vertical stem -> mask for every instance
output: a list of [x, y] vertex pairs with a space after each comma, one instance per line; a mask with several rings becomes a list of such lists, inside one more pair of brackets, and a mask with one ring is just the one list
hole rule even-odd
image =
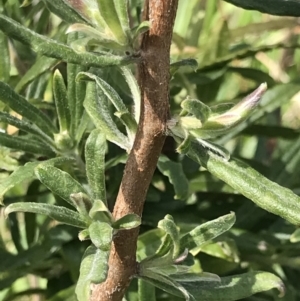
[[[141, 44], [141, 61], [138, 66], [138, 79], [142, 96], [140, 120], [134, 144], [125, 167], [123, 176], [113, 213], [114, 218], [118, 219], [127, 214], [132, 213], [142, 215], [145, 198], [165, 140], [166, 124], [169, 117], [169, 82], [170, 48], [174, 23], [178, 4], [178, 0], [145, 0], [144, 19], [149, 20], [151, 24], [151, 28], [143, 37]], [[93, 288], [91, 301], [121, 301], [132, 278], [137, 273], [136, 252], [136, 247], [138, 235], [138, 229], [119, 232], [114, 239], [111, 250], [109, 261], [109, 268], [107, 280]]]

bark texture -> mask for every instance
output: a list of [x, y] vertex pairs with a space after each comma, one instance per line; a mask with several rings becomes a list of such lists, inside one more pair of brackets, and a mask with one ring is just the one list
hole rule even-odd
[[[142, 214], [145, 198], [165, 140], [166, 124], [169, 117], [169, 83], [170, 49], [173, 27], [177, 8], [178, 0], [145, 0], [144, 19], [150, 21], [151, 25], [150, 31], [143, 36], [141, 43], [141, 60], [138, 66], [138, 79], [142, 96], [140, 120], [134, 144], [125, 167], [123, 177], [113, 212], [115, 220], [129, 213]], [[91, 301], [121, 301], [132, 279], [137, 272], [136, 249], [138, 234], [138, 229], [126, 231], [120, 231], [114, 239], [109, 259], [109, 268], [107, 281], [94, 287], [92, 294]]]

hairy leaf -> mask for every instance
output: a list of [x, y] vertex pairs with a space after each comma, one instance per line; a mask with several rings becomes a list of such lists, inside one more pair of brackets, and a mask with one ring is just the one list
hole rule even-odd
[[24, 212], [28, 212], [46, 215], [54, 219], [59, 222], [73, 226], [81, 228], [85, 228], [87, 225], [85, 218], [76, 212], [61, 206], [59, 206], [48, 204], [43, 204], [27, 202], [22, 202], [18, 203], [14, 203], [5, 208], [5, 214], [7, 215], [13, 212], [17, 212], [19, 211]]
[[101, 133], [100, 129], [95, 129], [90, 134], [85, 146], [86, 171], [90, 187], [92, 191], [93, 198], [100, 200], [106, 204], [105, 173], [105, 160], [106, 142], [105, 135]]
[[300, 197], [296, 195], [289, 189], [282, 187], [276, 183], [269, 180], [246, 164], [240, 161], [233, 159], [226, 161], [222, 158], [207, 151], [200, 146], [193, 142], [190, 150], [188, 154], [191, 158], [201, 164], [211, 173], [257, 204], [260, 207], [268, 211], [278, 215], [296, 225], [300, 225], [300, 209], [299, 205], [300, 201]]
[[89, 301], [90, 291], [90, 285], [93, 283], [100, 283], [104, 281], [107, 277], [108, 263], [108, 259], [109, 251], [105, 251], [98, 249], [93, 245], [90, 245], [86, 250], [84, 254], [81, 262], [80, 271], [80, 275], [76, 286], [76, 290], [75, 290], [78, 300], [85, 301]]

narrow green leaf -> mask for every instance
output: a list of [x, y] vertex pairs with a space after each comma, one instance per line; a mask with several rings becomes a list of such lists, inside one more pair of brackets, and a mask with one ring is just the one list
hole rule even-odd
[[[90, 24], [96, 27], [97, 27], [98, 30], [105, 31], [107, 30], [107, 26], [105, 22], [100, 14], [97, 2], [96, 0], [79, 0], [81, 1], [75, 0], [62, 0], [73, 9], [84, 19]], [[70, 22], [72, 24], [77, 22]], [[58, 1], [62, 1], [60, 0], [55, 0]], [[46, 1], [50, 1], [52, 0], [48, 0]]]
[[52, 12], [58, 16], [63, 20], [68, 23], [73, 23], [80, 22], [82, 23], [87, 21], [80, 15], [80, 14], [64, 1], [60, 0], [43, 0], [43, 1], [51, 12]]
[[276, 83], [275, 81], [268, 73], [258, 69], [241, 67], [228, 67], [228, 72], [231, 72], [236, 73], [240, 75], [245, 78], [252, 80], [259, 84], [263, 82], [266, 82], [268, 87], [270, 88], [274, 86]]
[[94, 123], [97, 128], [106, 135], [106, 139], [116, 144], [126, 150], [130, 150], [131, 146], [126, 136], [120, 132], [110, 115], [106, 97], [103, 93], [98, 87], [97, 91], [94, 83], [88, 83], [87, 85], [86, 98], [85, 96], [84, 106], [87, 112], [90, 116]]
[[75, 292], [78, 300], [83, 301], [88, 301], [90, 296], [90, 290], [91, 290], [90, 286], [93, 282], [98, 284], [106, 280], [108, 268], [108, 261], [109, 251], [104, 251], [96, 248], [95, 246], [91, 245], [86, 250], [84, 254], [81, 262], [80, 271], [80, 275], [77, 283]]
[[175, 199], [178, 199], [185, 200], [188, 198], [189, 190], [189, 184], [182, 167], [182, 165], [183, 164], [172, 161], [162, 154], [159, 158], [158, 164], [158, 168], [162, 174], [168, 177], [170, 182], [174, 187], [175, 193]]
[[263, 13], [271, 14], [272, 15], [289, 16], [293, 16], [295, 17], [300, 16], [300, 2], [296, 0], [263, 0], [265, 1], [257, 0], [225, 0], [225, 1], [248, 10], [257, 10]]
[[129, 34], [130, 30], [130, 22], [128, 14], [128, 0], [113, 0], [114, 2], [116, 11], [118, 15], [119, 21], [124, 33], [127, 35]]
[[258, 120], [267, 114], [272, 112], [279, 107], [284, 103], [288, 102], [299, 90], [299, 85], [294, 83], [283, 84], [277, 85], [271, 89], [268, 90], [263, 96], [259, 106], [247, 120], [234, 128], [227, 134], [223, 136], [218, 139], [218, 143], [222, 145], [228, 141], [233, 137], [246, 128], [251, 124]]
[[164, 219], [159, 221], [158, 225], [158, 229], [159, 228], [163, 230], [169, 235], [172, 240], [173, 244], [173, 259], [175, 259], [180, 253], [180, 244], [179, 231], [177, 228], [176, 224], [175, 224], [173, 219], [170, 215], [166, 215]]
[[126, 127], [128, 134], [131, 138], [133, 141], [137, 128], [137, 124], [135, 120], [130, 113], [122, 100], [116, 91], [106, 82], [99, 77], [98, 77], [93, 74], [85, 72], [83, 72], [78, 75], [77, 80], [83, 80], [87, 78], [95, 81], [97, 85], [101, 90], [104, 95], [110, 100], [117, 110], [118, 111], [114, 114], [118, 117], [119, 117]]
[[138, 279], [138, 300], [141, 301], [156, 301], [155, 288], [153, 285], [141, 279]]
[[128, 85], [131, 92], [133, 98], [134, 108], [134, 116], [137, 124], [138, 124], [140, 116], [141, 93], [139, 86], [135, 77], [129, 67], [124, 67], [126, 66], [120, 68], [124, 77]]
[[127, 230], [135, 228], [141, 225], [141, 217], [135, 214], [128, 214], [115, 221], [112, 225], [113, 228], [119, 230]]
[[191, 68], [191, 70], [196, 71], [198, 66], [198, 62], [194, 59], [184, 59], [179, 61], [171, 63], [170, 66], [170, 71], [171, 75], [174, 75], [177, 71], [182, 69], [186, 70], [186, 67], [189, 67], [189, 71]]
[[0, 15], [0, 29], [6, 34], [10, 37], [18, 40], [23, 43], [29, 45], [38, 53], [51, 57], [64, 60], [69, 63], [81, 64], [88, 67], [94, 66], [95, 67], [101, 67], [117, 65], [124, 65], [132, 63], [137, 59], [129, 56], [120, 56], [109, 54], [93, 54], [88, 52], [79, 54], [75, 52], [72, 48], [66, 45], [59, 43], [54, 40], [38, 34], [26, 28], [20, 24], [9, 18], [1, 14]]
[[56, 194], [78, 210], [81, 209], [77, 207], [77, 203], [73, 201], [70, 197], [71, 194], [78, 193], [82, 192], [84, 194], [86, 193], [84, 189], [75, 179], [71, 177], [71, 175], [53, 166], [41, 164], [35, 168], [35, 173], [38, 179], [49, 189], [55, 194]]
[[172, 279], [177, 281], [180, 282], [201, 282], [206, 281], [206, 282], [210, 281], [215, 282], [220, 282], [220, 280], [221, 280], [219, 276], [215, 274], [204, 272], [198, 274], [192, 273], [186, 273], [178, 274], [178, 273], [171, 276]]
[[[76, 136], [78, 128], [82, 120], [84, 108], [83, 107], [83, 102], [85, 97], [86, 83], [84, 82], [76, 82], [76, 77], [79, 72], [85, 71], [86, 67], [79, 65], [69, 63], [67, 66], [67, 91], [68, 105], [70, 113], [71, 122], [70, 131], [72, 137]], [[80, 38], [82, 35], [75, 33], [68, 35], [68, 43], [70, 44]]]
[[231, 228], [235, 222], [236, 218], [233, 212], [232, 213], [222, 216], [214, 220], [202, 224], [183, 236], [180, 240], [180, 246], [182, 251], [186, 248], [190, 249], [201, 246], [207, 242], [211, 240], [225, 232]]
[[58, 69], [54, 72], [53, 79], [53, 92], [55, 103], [58, 119], [60, 128], [60, 132], [68, 131], [70, 127], [70, 113], [68, 105], [67, 90], [62, 76]]
[[[31, 213], [25, 213], [24, 219], [25, 219], [26, 240], [28, 246], [32, 246], [33, 245], [35, 241], [38, 228], [38, 225], [36, 215]], [[38, 202], [38, 196], [37, 192], [39, 191], [40, 182], [38, 180], [34, 180], [29, 186], [27, 190], [27, 194], [26, 194], [29, 198], [28, 200], [26, 197], [25, 201], [29, 200], [36, 203]]]
[[113, 229], [111, 225], [105, 222], [95, 221], [90, 224], [89, 229], [89, 235], [92, 242], [95, 246], [95, 247], [104, 251], [109, 251], [110, 249], [113, 237]]
[[206, 151], [200, 146], [193, 142], [190, 150], [188, 154], [192, 159], [201, 164], [211, 173], [251, 200], [259, 206], [264, 209], [283, 218], [296, 225], [300, 225], [300, 208], [299, 206], [300, 198], [289, 189], [280, 186], [276, 183], [269, 180], [246, 164], [240, 161], [232, 159], [227, 161], [220, 157]]
[[19, 253], [25, 250], [24, 245], [21, 233], [21, 228], [20, 230], [21, 225], [21, 221], [20, 220], [15, 213], [13, 213], [8, 217], [8, 221], [11, 235], [12, 241], [14, 246], [18, 252]]
[[138, 37], [139, 39], [139, 36], [146, 32], [150, 29], [150, 22], [148, 21], [144, 21], [140, 23], [137, 28], [133, 29], [133, 41], [135, 41]]
[[36, 178], [34, 171], [35, 168], [40, 164], [53, 165], [57, 164], [58, 165], [62, 163], [66, 162], [71, 159], [70, 158], [64, 157], [65, 158], [59, 157], [61, 158], [56, 158], [45, 161], [43, 163], [39, 162], [31, 162], [27, 163], [23, 166], [18, 167], [10, 176], [1, 181], [0, 186], [0, 204], [2, 204], [4, 194], [10, 189], [26, 180], [31, 181], [31, 180]]
[[25, 74], [23, 75], [15, 88], [15, 92], [19, 93], [30, 83], [41, 75], [52, 69], [58, 62], [58, 60], [53, 58], [50, 58], [45, 56], [41, 56], [37, 58], [35, 62]]
[[0, 32], [0, 81], [7, 82], [8, 82], [10, 75], [10, 58], [8, 44], [8, 40], [4, 33]]
[[21, 202], [19, 203], [14, 203], [7, 206], [5, 210], [5, 214], [7, 215], [13, 212], [29, 212], [33, 213], [46, 215], [54, 219], [59, 222], [70, 225], [75, 227], [84, 228], [87, 226], [86, 219], [76, 212], [61, 206], [52, 205], [48, 204], [43, 204], [27, 202]]
[[106, 199], [105, 176], [105, 162], [106, 142], [105, 135], [101, 133], [100, 129], [96, 129], [91, 132], [88, 138], [85, 147], [85, 151], [86, 169], [89, 185], [92, 191], [92, 195], [94, 199], [99, 199], [106, 204]]
[[171, 278], [151, 271], [150, 270], [146, 270], [144, 275], [141, 275], [138, 277], [152, 285], [157, 287], [164, 291], [165, 291], [173, 295], [183, 298], [187, 301], [189, 301], [191, 296], [188, 292], [182, 285], [175, 281]]
[[78, 143], [80, 142], [88, 126], [91, 122], [91, 120], [89, 116], [86, 111], [84, 111], [81, 119], [76, 131], [75, 137], [75, 141]]
[[49, 118], [34, 106], [31, 104], [24, 98], [18, 94], [8, 85], [3, 82], [0, 82], [0, 101], [7, 105], [13, 110], [37, 125], [43, 130], [50, 136], [57, 131], [55, 127], [52, 123]]
[[17, 118], [5, 112], [0, 112], [0, 122], [3, 122], [14, 126], [19, 129], [36, 136], [52, 147], [54, 147], [54, 141], [48, 136], [37, 126], [33, 123], [32, 122]]
[[8, 135], [0, 132], [0, 145], [5, 146], [9, 148], [30, 153], [44, 155], [48, 157], [52, 157], [55, 156], [55, 152], [48, 146], [38, 141], [26, 139], [24, 137], [20, 137]]
[[[116, 0], [97, 0], [100, 13], [105, 22], [108, 26], [110, 30], [113, 34], [118, 42], [122, 45], [127, 45], [128, 42], [127, 37], [121, 25], [117, 11], [115, 6], [115, 2], [119, 3], [120, 0], [114, 1]], [[124, 23], [124, 16], [122, 16], [123, 20]]]
[[221, 277], [219, 282], [210, 281], [190, 282], [192, 283], [184, 282], [180, 282], [183, 287], [193, 296], [196, 301], [200, 300], [211, 301], [233, 301], [242, 299], [250, 296], [259, 292], [267, 291], [271, 289], [275, 288], [279, 290], [281, 297], [284, 293], [284, 285], [279, 277], [267, 272], [260, 272], [256, 271], [238, 275], [231, 276], [225, 277]]

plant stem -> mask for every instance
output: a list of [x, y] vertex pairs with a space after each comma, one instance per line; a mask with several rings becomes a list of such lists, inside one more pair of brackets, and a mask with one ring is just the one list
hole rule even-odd
[[[134, 213], [141, 216], [146, 195], [154, 173], [161, 150], [165, 141], [166, 123], [169, 118], [169, 111], [170, 49], [173, 27], [177, 10], [178, 0], [145, 0], [144, 13], [144, 19], [151, 21], [151, 28], [143, 37], [141, 43], [141, 61], [138, 66], [138, 78], [142, 99], [140, 120], [134, 144], [126, 164], [123, 177], [113, 212], [114, 219], [118, 219], [127, 214]], [[121, 301], [132, 278], [137, 274], [136, 247], [139, 229], [118, 232], [114, 239], [111, 250], [109, 261], [109, 268], [107, 280], [93, 288], [91, 301]]]

